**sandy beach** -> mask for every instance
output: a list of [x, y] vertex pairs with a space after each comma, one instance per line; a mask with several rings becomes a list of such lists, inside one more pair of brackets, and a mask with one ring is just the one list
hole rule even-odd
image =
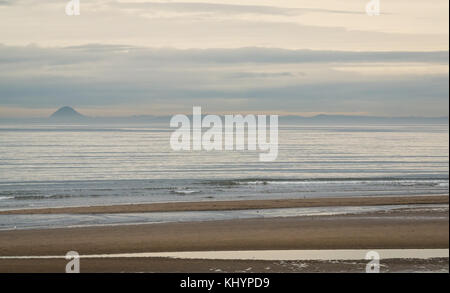
[[[0, 231], [0, 256], [26, 256], [63, 255], [73, 249], [82, 255], [122, 253], [188, 251], [325, 249], [368, 249], [449, 248], [449, 218], [448, 211], [439, 211], [405, 208], [386, 212], [376, 212], [354, 215], [243, 219], [219, 221], [150, 224], [92, 227]], [[207, 272], [212, 270], [225, 271], [238, 271], [245, 267], [252, 267], [252, 272], [277, 271], [292, 271], [292, 266], [276, 266], [273, 261], [237, 261], [187, 260], [160, 258], [126, 259], [94, 259], [84, 260], [86, 271], [102, 272], [111, 271], [119, 272], [128, 271], [196, 271]], [[160, 210], [166, 205], [168, 211], [184, 209], [194, 210], [206, 208], [221, 209], [243, 207], [281, 207], [283, 201], [257, 201], [253, 202], [177, 203], [99, 207], [87, 207], [88, 210], [118, 212], [131, 209]], [[331, 203], [346, 205], [352, 204], [367, 205], [379, 204], [448, 203], [448, 196], [427, 196], [423, 197], [361, 198], [302, 200], [290, 200], [299, 206], [332, 205]], [[43, 260], [0, 259], [0, 272], [22, 272], [35, 270], [60, 272], [65, 259]], [[324, 263], [312, 262], [310, 268], [320, 271], [340, 271], [339, 266], [332, 269]], [[448, 258], [440, 261], [441, 266], [431, 263], [433, 270], [448, 267]], [[396, 260], [397, 269], [404, 268], [405, 261]], [[83, 208], [72, 208], [71, 212], [83, 212]], [[53, 213], [56, 209], [47, 209], [38, 211]], [[423, 260], [415, 264], [419, 266], [429, 261]], [[70, 212], [66, 207], [58, 212]], [[272, 270], [263, 270], [268, 267], [277, 268]]]
[[436, 196], [393, 196], [395, 197], [382, 196], [338, 198], [290, 199], [252, 200], [220, 201], [182, 202], [153, 203], [145, 204], [130, 204], [98, 206], [69, 207], [21, 209], [0, 211], [0, 215], [27, 214], [76, 214], [133, 213], [156, 212], [195, 211], [210, 211], [233, 210], [260, 209], [287, 208], [317, 207], [338, 206], [362, 206], [385, 205], [431, 204], [448, 204], [449, 200], [449, 195], [440, 195]]
[[[272, 261], [250, 260], [207, 260], [199, 259], [191, 260], [164, 258], [148, 258], [144, 259], [134, 258], [120, 258], [116, 259], [89, 259], [81, 260], [81, 272], [88, 273], [131, 273], [135, 272], [158, 273], [361, 273], [365, 272], [367, 260], [356, 261]], [[386, 259], [380, 263], [380, 273], [397, 272], [448, 272], [449, 258], [436, 258], [427, 260], [407, 259]], [[45, 259], [41, 260], [0, 260], [0, 273], [13, 273], [17, 272], [26, 273], [63, 273], [67, 262], [65, 259]]]

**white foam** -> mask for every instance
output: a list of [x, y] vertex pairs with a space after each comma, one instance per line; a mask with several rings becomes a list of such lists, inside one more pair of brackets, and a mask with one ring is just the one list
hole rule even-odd
[[184, 194], [188, 195], [189, 194], [200, 193], [200, 191], [196, 190], [174, 190], [174, 193], [180, 194]]
[[0, 200], [13, 199], [14, 199], [14, 196], [0, 196]]

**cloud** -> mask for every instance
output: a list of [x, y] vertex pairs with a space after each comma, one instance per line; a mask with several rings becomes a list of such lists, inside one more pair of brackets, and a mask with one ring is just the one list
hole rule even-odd
[[[406, 116], [448, 116], [448, 72], [436, 74], [432, 71], [417, 72], [418, 68], [426, 69], [431, 66], [448, 64], [448, 52], [359, 52], [292, 50], [270, 48], [206, 49], [159, 49], [120, 45], [92, 44], [59, 48], [45, 48], [34, 46], [18, 47], [0, 46], [0, 107], [22, 107], [47, 108], [69, 105], [85, 107], [120, 108], [127, 109], [127, 113], [134, 111], [140, 115], [143, 108], [150, 114], [160, 113], [163, 107], [167, 113], [191, 108], [194, 103], [214, 112], [240, 110], [256, 111], [335, 112], [366, 112], [373, 115]], [[335, 70], [337, 64], [343, 67], [388, 64], [391, 71], [399, 68], [400, 74], [364, 75], [359, 72]], [[407, 74], [406, 68], [412, 63], [417, 65], [414, 74]]]
[[92, 61], [97, 60], [111, 60], [128, 59], [130, 63], [134, 61], [140, 64], [148, 64], [166, 62], [195, 63], [299, 63], [327, 63], [372, 62], [422, 62], [447, 64], [449, 60], [449, 51], [419, 52], [406, 52], [402, 51], [382, 52], [368, 52], [301, 50], [292, 50], [275, 48], [252, 47], [229, 49], [186, 49], [164, 48], [150, 48], [122, 45], [91, 44], [79, 46], [44, 48], [36, 46], [8, 46], [0, 44], [0, 63], [41, 62], [53, 64], [62, 64]]
[[336, 1], [332, 0], [314, 1], [310, 2], [290, 0], [248, 0], [244, 2], [236, 0], [170, 1], [131, 1], [94, 0], [81, 2], [81, 15], [77, 17], [69, 17], [65, 15], [64, 7], [67, 2], [63, 0], [21, 0], [12, 2], [6, 1], [9, 5], [2, 5], [0, 11], [0, 27], [9, 27], [2, 31], [2, 42], [11, 45], [25, 45], [33, 43], [43, 46], [57, 46], [80, 45], [93, 42], [151, 47], [201, 48], [234, 48], [260, 46], [293, 49], [307, 48], [317, 50], [329, 49], [351, 51], [425, 51], [448, 50], [448, 1], [444, 0], [406, 2], [402, 0], [393, 0], [383, 4], [382, 16], [373, 18], [365, 15], [364, 4], [359, 0]]
[[226, 14], [252, 14], [275, 15], [282, 15], [286, 16], [293, 15], [300, 15], [307, 12], [317, 12], [351, 14], [363, 14], [363, 11], [337, 10], [330, 9], [310, 8], [303, 8], [287, 7], [264, 5], [254, 5], [217, 3], [197, 2], [175, 2], [167, 1], [165, 2], [111, 2], [109, 5], [123, 9], [137, 9], [147, 11], [160, 11], [184, 13], [203, 13]]
[[398, 115], [437, 116], [448, 115], [448, 0], [418, 1], [393, 0], [382, 4], [382, 17], [365, 16], [362, 0], [327, 0], [310, 2], [290, 0], [182, 0], [178, 1], [108, 0], [82, 1], [80, 17], [67, 17], [64, 12], [65, 0], [0, 0], [0, 28], [2, 38], [0, 48], [0, 107], [11, 109], [37, 108], [48, 109], [67, 104], [88, 109], [98, 109], [140, 114], [178, 111], [200, 105], [213, 112], [244, 110], [252, 111], [368, 113], [374, 115]]

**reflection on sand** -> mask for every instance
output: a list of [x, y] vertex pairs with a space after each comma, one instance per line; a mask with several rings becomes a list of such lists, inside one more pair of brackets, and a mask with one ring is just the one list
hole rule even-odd
[[[424, 211], [448, 211], [448, 204], [417, 204], [413, 205], [388, 205], [366, 206], [334, 206], [298, 208], [259, 209], [249, 210], [209, 211], [158, 212], [146, 213], [100, 214], [42, 214], [20, 215], [0, 215], [0, 230], [52, 228], [86, 227], [93, 226], [122, 225], [149, 224], [177, 222], [194, 222], [260, 218], [298, 217], [323, 216], [333, 216], [353, 214], [361, 214], [379, 212], [388, 212], [401, 209]], [[432, 215], [427, 215], [426, 218], [437, 218]]]
[[[224, 259], [255, 260], [343, 260], [363, 260], [369, 250], [265, 250], [263, 251], [211, 251], [189, 252], [154, 253], [137, 255], [136, 257], [167, 257], [189, 259]], [[376, 251], [380, 254], [381, 259], [423, 259], [441, 257], [449, 257], [449, 249], [381, 249]], [[133, 254], [123, 254], [122, 257], [133, 257]]]
[[[269, 250], [247, 251], [206, 251], [184, 252], [133, 253], [82, 255], [81, 258], [149, 258], [162, 257], [167, 258], [190, 259], [242, 260], [282, 260], [286, 261], [299, 260], [362, 260], [366, 258], [366, 253], [372, 250], [355, 249], [353, 250]], [[449, 249], [374, 249], [379, 254], [381, 259], [416, 259], [445, 258], [449, 258]], [[0, 257], [0, 259], [43, 259], [64, 258], [64, 256], [8, 256], [4, 257]]]

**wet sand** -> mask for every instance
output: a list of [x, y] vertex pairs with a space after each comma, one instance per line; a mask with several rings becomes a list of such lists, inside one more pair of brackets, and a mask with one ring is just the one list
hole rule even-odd
[[[133, 273], [137, 272], [154, 273], [365, 273], [367, 260], [353, 261], [270, 261], [248, 260], [205, 260], [199, 259], [189, 260], [165, 258], [147, 258], [143, 259], [131, 258], [121, 258], [119, 259], [82, 259], [80, 263], [80, 272], [85, 273]], [[445, 258], [425, 259], [385, 259], [380, 262], [380, 273], [399, 272], [434, 272], [449, 273], [449, 259]], [[26, 273], [64, 273], [67, 261], [63, 259], [45, 259], [43, 260], [0, 260], [0, 272], [7, 273], [21, 272]]]
[[[14, 256], [65, 255], [68, 251], [76, 250], [80, 255], [145, 252], [258, 250], [317, 249], [368, 249], [449, 248], [449, 211], [420, 209], [402, 209], [385, 212], [379, 212], [353, 215], [246, 219], [221, 221], [172, 223], [53, 229], [0, 231], [0, 256]], [[140, 271], [163, 272], [179, 272], [238, 271], [253, 268], [248, 272], [271, 272], [292, 271], [293, 267], [303, 268], [294, 261], [291, 266], [277, 266], [275, 262], [260, 261], [192, 260], [157, 258], [127, 258], [123, 259], [83, 259], [84, 271], [101, 272], [133, 272]], [[62, 272], [66, 261], [62, 259], [36, 260], [0, 259], [0, 272]], [[345, 271], [349, 268], [343, 263], [330, 266], [331, 262], [310, 262], [309, 271]], [[415, 260], [415, 264], [410, 263], [409, 269], [422, 266], [423, 270], [439, 270], [448, 268], [448, 258], [424, 266], [429, 260]], [[421, 203], [449, 203], [447, 197], [420, 197]], [[402, 201], [410, 203], [418, 203], [419, 197], [390, 199], [394, 201]], [[394, 260], [401, 264], [398, 269], [408, 269], [406, 260]], [[359, 271], [362, 264], [355, 266]], [[348, 201], [363, 200], [352, 198]]]
[[93, 214], [134, 213], [157, 212], [192, 211], [209, 211], [232, 210], [262, 209], [285, 208], [319, 207], [330, 206], [361, 206], [384, 205], [428, 204], [449, 204], [449, 195], [439, 195], [437, 196], [394, 196], [337, 198], [292, 199], [256, 200], [226, 201], [181, 202], [138, 204], [132, 204], [101, 206], [74, 207], [44, 208], [24, 209], [0, 211], [0, 215], [23, 214]]

